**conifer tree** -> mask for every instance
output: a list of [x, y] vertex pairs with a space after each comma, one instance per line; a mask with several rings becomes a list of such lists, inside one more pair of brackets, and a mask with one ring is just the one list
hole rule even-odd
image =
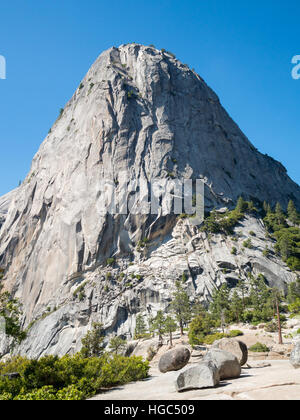
[[103, 342], [104, 340], [104, 334], [103, 327], [101, 323], [93, 323], [92, 328], [86, 335], [82, 340], [82, 347], [81, 352], [82, 356], [86, 358], [91, 357], [99, 357], [103, 354], [104, 350], [104, 346]]
[[277, 224], [280, 225], [285, 225], [285, 216], [281, 206], [279, 202], [277, 202], [275, 209], [275, 215], [277, 220]]
[[243, 213], [247, 210], [248, 206], [246, 201], [240, 196], [237, 202], [236, 209], [239, 213]]
[[190, 321], [191, 317], [191, 307], [188, 295], [184, 289], [181, 281], [178, 280], [176, 283], [176, 289], [173, 295], [173, 299], [171, 305], [171, 309], [175, 316], [180, 328], [181, 335], [184, 335], [183, 327]]
[[176, 322], [171, 316], [167, 316], [166, 320], [165, 321], [165, 332], [169, 334], [170, 340], [170, 346], [173, 346], [173, 338], [172, 333], [176, 331], [177, 327], [177, 323]]
[[294, 203], [292, 200], [290, 200], [288, 206], [287, 210], [288, 216], [289, 219], [292, 224], [295, 225], [299, 223], [299, 216]]
[[142, 315], [143, 314], [138, 314], [136, 318], [135, 336], [135, 339], [143, 338], [147, 332], [147, 329], [146, 324]]
[[121, 337], [116, 336], [111, 339], [109, 344], [110, 350], [111, 352], [115, 354], [119, 354], [123, 352], [125, 350], [127, 342], [126, 341], [126, 340]]
[[160, 342], [162, 342], [163, 335], [165, 332], [165, 323], [166, 319], [164, 314], [162, 310], [159, 310], [155, 318], [153, 318], [152, 323], [152, 329], [158, 333], [159, 341]]

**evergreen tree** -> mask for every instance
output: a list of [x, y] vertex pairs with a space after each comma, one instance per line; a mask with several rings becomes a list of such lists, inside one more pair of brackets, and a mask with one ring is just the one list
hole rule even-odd
[[[3, 287], [4, 286], [0, 285], [0, 317], [4, 320], [5, 334], [8, 336], [13, 338], [16, 342], [20, 343], [26, 336], [26, 332], [22, 330], [21, 325], [21, 317], [22, 315], [21, 306], [18, 300], [14, 298], [9, 292], [2, 292]], [[0, 272], [0, 279], [2, 276], [3, 271]]]
[[212, 295], [212, 301], [210, 305], [210, 310], [214, 319], [219, 320], [224, 316], [226, 317], [230, 308], [229, 292], [230, 292], [227, 284], [223, 284], [219, 289], [215, 289]]
[[246, 294], [248, 290], [248, 289], [245, 283], [242, 279], [240, 279], [237, 285], [237, 290], [239, 294], [240, 292], [241, 297], [242, 305], [243, 310], [245, 310], [246, 304]]
[[210, 334], [215, 326], [215, 323], [210, 314], [206, 311], [205, 313], [202, 313], [196, 316], [191, 322], [189, 326], [189, 334], [188, 332], [189, 339], [189, 343], [192, 345], [199, 345], [203, 344], [204, 341], [206, 336]]
[[152, 329], [158, 333], [159, 341], [162, 342], [163, 335], [165, 332], [165, 323], [166, 319], [164, 314], [162, 310], [159, 310], [157, 313], [156, 317], [152, 320]]
[[104, 339], [104, 333], [103, 328], [101, 323], [93, 323], [91, 331], [90, 330], [82, 340], [82, 346], [81, 353], [84, 358], [93, 357], [100, 357], [104, 352], [104, 347], [103, 343]]
[[277, 202], [275, 209], [275, 215], [277, 220], [277, 224], [280, 225], [285, 225], [285, 215], [279, 202]]
[[287, 213], [288, 213], [288, 217], [290, 221], [293, 225], [297, 225], [299, 222], [299, 215], [296, 209], [294, 202], [291, 199], [288, 204]]
[[288, 303], [290, 304], [294, 303], [297, 299], [300, 299], [300, 278], [298, 277], [296, 282], [290, 283], [288, 287], [288, 291], [287, 298]]
[[186, 324], [190, 321], [191, 317], [191, 307], [188, 295], [184, 289], [182, 283], [178, 280], [176, 283], [176, 289], [173, 295], [173, 299], [171, 303], [171, 309], [175, 316], [180, 328], [181, 335], [185, 334], [184, 333], [183, 329]]
[[115, 354], [119, 354], [123, 352], [125, 350], [126, 346], [127, 343], [125, 339], [123, 339], [120, 337], [116, 336], [111, 339], [109, 344], [110, 350], [111, 352]]
[[240, 213], [244, 213], [248, 208], [248, 203], [241, 197], [240, 196], [237, 202], [236, 208], [236, 212], [237, 211]]
[[243, 302], [239, 295], [238, 296], [238, 292], [235, 290], [230, 301], [230, 316], [231, 314], [232, 321], [240, 322], [242, 316], [243, 310]]
[[144, 318], [142, 314], [138, 314], [136, 318], [136, 323], [135, 332], [135, 336], [134, 334], [135, 339], [143, 338], [146, 335], [147, 331], [146, 322], [145, 324]]
[[252, 314], [252, 321], [267, 321], [273, 318], [274, 314], [274, 303], [271, 297], [272, 293], [271, 289], [267, 285], [264, 277], [261, 273], [257, 278], [251, 277], [250, 297], [250, 304], [253, 309]]
[[280, 312], [279, 304], [282, 300], [282, 296], [278, 289], [274, 288], [272, 290], [272, 296], [273, 304], [275, 311], [275, 315], [277, 319], [278, 339], [278, 344], [283, 344], [282, 333], [281, 323]]
[[194, 318], [198, 316], [204, 316], [207, 312], [207, 310], [201, 302], [196, 297], [196, 299], [191, 308], [191, 314], [193, 318]]
[[171, 316], [167, 316], [167, 317], [165, 320], [165, 332], [169, 334], [170, 340], [170, 346], [173, 346], [173, 338], [172, 333], [176, 331], [177, 327], [177, 323], [176, 322]]
[[265, 214], [266, 215], [272, 212], [272, 210], [270, 204], [265, 201], [264, 201], [263, 205], [263, 209]]

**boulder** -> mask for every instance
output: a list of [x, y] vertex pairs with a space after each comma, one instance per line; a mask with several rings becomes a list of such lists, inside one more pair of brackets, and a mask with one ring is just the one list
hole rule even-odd
[[215, 349], [215, 347], [233, 354], [235, 356], [236, 356], [241, 366], [245, 365], [247, 363], [248, 357], [248, 349], [246, 345], [246, 344], [239, 340], [230, 338], [223, 338], [223, 339], [216, 341], [213, 346]]
[[295, 345], [290, 357], [290, 362], [296, 370], [300, 368], [300, 341], [298, 341]]
[[204, 361], [211, 362], [215, 364], [218, 369], [221, 380], [228, 379], [238, 378], [241, 373], [241, 366], [236, 356], [224, 350], [217, 348], [211, 348], [204, 358]]
[[193, 366], [186, 369], [181, 372], [178, 376], [175, 382], [175, 385], [177, 392], [182, 392], [191, 390], [196, 389], [211, 388], [216, 386], [220, 383], [220, 378], [218, 369], [215, 364], [209, 361], [205, 361]]
[[160, 371], [160, 372], [165, 373], [171, 371], [176, 371], [180, 370], [187, 365], [191, 356], [191, 352], [190, 351], [187, 347], [181, 346], [180, 346], [167, 352], [161, 356], [158, 367]]

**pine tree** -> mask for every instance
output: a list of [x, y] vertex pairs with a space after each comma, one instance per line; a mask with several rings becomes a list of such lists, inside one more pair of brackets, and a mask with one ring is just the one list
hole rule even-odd
[[196, 298], [191, 308], [191, 313], [193, 318], [197, 317], [198, 316], [205, 316], [207, 313], [207, 311], [204, 306], [200, 301], [198, 298]]
[[[0, 283], [0, 321], [2, 321], [0, 327], [5, 329], [4, 333], [8, 336], [13, 338], [13, 344], [15, 344], [15, 341], [19, 343], [26, 338], [26, 332], [22, 330], [21, 325], [21, 319], [22, 315], [21, 306], [18, 300], [14, 298], [9, 292], [2, 292], [3, 287]], [[0, 269], [0, 279], [3, 275], [3, 270]]]
[[248, 289], [245, 283], [242, 279], [240, 279], [237, 285], [237, 289], [240, 294], [241, 294], [242, 302], [242, 307], [244, 311], [246, 306], [245, 301], [245, 297]]
[[275, 209], [275, 215], [277, 220], [277, 224], [280, 225], [285, 225], [285, 216], [281, 206], [279, 202], [277, 202]]
[[157, 313], [156, 317], [152, 320], [152, 329], [158, 333], [159, 341], [160, 342], [162, 342], [163, 335], [165, 332], [165, 323], [166, 319], [164, 314], [162, 310], [159, 310]]
[[271, 212], [271, 207], [265, 200], [263, 204], [263, 208], [265, 215], [266, 215]]
[[135, 332], [135, 336], [134, 334], [135, 339], [143, 338], [146, 335], [147, 331], [146, 322], [145, 324], [144, 318], [142, 314], [138, 314], [136, 318], [136, 323]]
[[291, 199], [288, 204], [287, 213], [288, 213], [288, 217], [290, 221], [293, 225], [297, 225], [299, 222], [299, 216], [297, 210], [293, 201]]
[[173, 338], [172, 333], [176, 331], [177, 327], [177, 323], [176, 322], [171, 316], [167, 316], [166, 320], [165, 321], [165, 332], [168, 333], [169, 333], [170, 341], [170, 346], [173, 346]]
[[126, 346], [127, 343], [125, 339], [123, 339], [120, 337], [116, 336], [111, 339], [109, 344], [110, 350], [112, 353], [117, 354], [121, 353], [125, 350]]
[[235, 290], [230, 301], [230, 311], [233, 321], [235, 321], [240, 322], [243, 311], [243, 302], [241, 298], [239, 296], [237, 291]]
[[236, 211], [238, 211], [239, 213], [243, 213], [247, 210], [248, 206], [247, 202], [241, 197], [239, 197], [238, 202], [237, 200]]
[[212, 314], [215, 319], [220, 320], [223, 315], [226, 317], [227, 313], [230, 308], [229, 291], [228, 285], [227, 284], [223, 284], [219, 289], [215, 289], [212, 295], [212, 301], [210, 305], [210, 310]]
[[104, 339], [104, 333], [103, 328], [101, 323], [93, 323], [92, 328], [92, 330], [88, 332], [84, 338], [82, 340], [82, 347], [81, 352], [82, 356], [86, 358], [91, 357], [99, 357], [102, 355], [104, 351], [104, 347], [103, 343]]
[[176, 283], [176, 290], [173, 295], [173, 299], [171, 303], [171, 309], [175, 316], [180, 328], [181, 335], [184, 335], [183, 327], [190, 321], [191, 317], [191, 307], [188, 295], [184, 289], [182, 283], [178, 280]]

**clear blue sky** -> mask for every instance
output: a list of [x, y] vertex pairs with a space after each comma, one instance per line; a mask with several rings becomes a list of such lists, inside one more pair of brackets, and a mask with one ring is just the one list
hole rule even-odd
[[7, 80], [0, 80], [0, 196], [16, 187], [29, 171], [32, 158], [57, 116], [60, 108], [64, 106], [97, 56], [107, 48], [130, 42], [149, 44], [172, 51], [180, 60], [194, 68], [217, 93], [226, 109], [257, 148], [279, 160], [287, 167], [289, 175], [300, 185], [299, 145], [300, 127], [299, 107], [300, 97], [300, 80], [293, 80], [291, 75], [293, 55], [300, 54], [300, 0], [254, 0], [250, 1], [224, 0], [125, 0], [85, 0], [11, 0], [1, 5], [0, 26], [0, 54], [7, 58]]

